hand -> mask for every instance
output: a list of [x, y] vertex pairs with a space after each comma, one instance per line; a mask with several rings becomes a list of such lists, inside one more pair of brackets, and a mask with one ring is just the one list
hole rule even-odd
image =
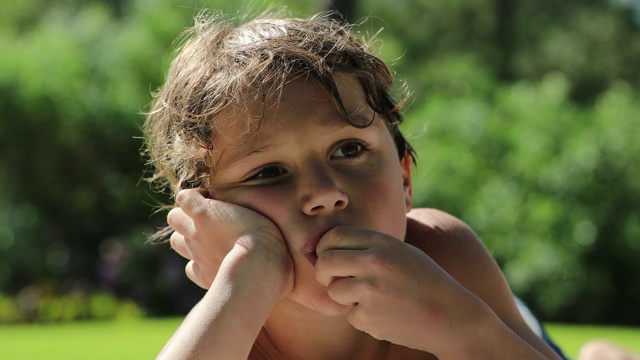
[[356, 328], [366, 332], [378, 339], [426, 351], [437, 349], [441, 339], [453, 339], [449, 335], [459, 325], [465, 321], [464, 316], [468, 315], [468, 301], [475, 298], [444, 271], [424, 252], [389, 235], [365, 229], [349, 227], [337, 227], [328, 232], [321, 240], [317, 247], [318, 259], [315, 266], [317, 281], [328, 287], [328, 294], [334, 301], [351, 307], [347, 316], [349, 322]]
[[[186, 266], [186, 273], [189, 279], [201, 287], [206, 289], [210, 287], [217, 274], [221, 264], [234, 246], [242, 246], [248, 253], [264, 255], [263, 260], [275, 265], [274, 270], [282, 272], [283, 288], [288, 287], [284, 284], [293, 282], [291, 258], [281, 234], [276, 225], [263, 216], [249, 209], [226, 202], [206, 198], [197, 190], [182, 190], [176, 197], [178, 207], [170, 211], [168, 215], [168, 223], [175, 230], [171, 237], [170, 241], [172, 248], [182, 256], [190, 260]], [[261, 263], [262, 271], [267, 271], [270, 264]]]

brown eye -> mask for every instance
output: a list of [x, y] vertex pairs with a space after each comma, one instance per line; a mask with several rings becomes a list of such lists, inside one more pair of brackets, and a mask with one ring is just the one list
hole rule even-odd
[[359, 141], [352, 141], [347, 143], [343, 144], [336, 149], [332, 156], [334, 158], [352, 158], [360, 156], [362, 152], [367, 150], [367, 146]]
[[288, 172], [285, 169], [279, 166], [269, 166], [262, 169], [249, 178], [247, 181], [254, 180], [264, 180], [273, 179], [284, 175]]

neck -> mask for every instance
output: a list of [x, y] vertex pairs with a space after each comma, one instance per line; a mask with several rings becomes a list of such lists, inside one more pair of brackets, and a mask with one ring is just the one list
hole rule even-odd
[[386, 353], [390, 344], [376, 339], [367, 334], [352, 327], [344, 316], [329, 317], [290, 301], [285, 300], [276, 307], [265, 324], [258, 342], [259, 346], [273, 358], [293, 358], [318, 359], [347, 358], [351, 359], [366, 358], [380, 358], [380, 354]]

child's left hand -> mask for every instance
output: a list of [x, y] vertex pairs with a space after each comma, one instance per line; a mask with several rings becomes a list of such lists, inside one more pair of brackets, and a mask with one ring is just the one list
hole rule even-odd
[[351, 227], [336, 227], [327, 233], [321, 240], [317, 248], [318, 259], [315, 265], [317, 281], [328, 287], [328, 294], [334, 301], [351, 307], [348, 312], [348, 321], [356, 328], [366, 332], [376, 338], [409, 347], [433, 352], [445, 343], [449, 344], [462, 336], [463, 331], [477, 312], [483, 308], [482, 301], [462, 286], [422, 251], [389, 235], [366, 229]]

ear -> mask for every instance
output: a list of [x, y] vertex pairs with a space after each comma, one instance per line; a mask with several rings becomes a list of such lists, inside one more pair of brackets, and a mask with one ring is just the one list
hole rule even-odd
[[403, 184], [405, 200], [406, 208], [407, 213], [412, 210], [412, 184], [411, 173], [412, 159], [409, 152], [405, 152], [404, 156], [400, 160], [402, 171]]

